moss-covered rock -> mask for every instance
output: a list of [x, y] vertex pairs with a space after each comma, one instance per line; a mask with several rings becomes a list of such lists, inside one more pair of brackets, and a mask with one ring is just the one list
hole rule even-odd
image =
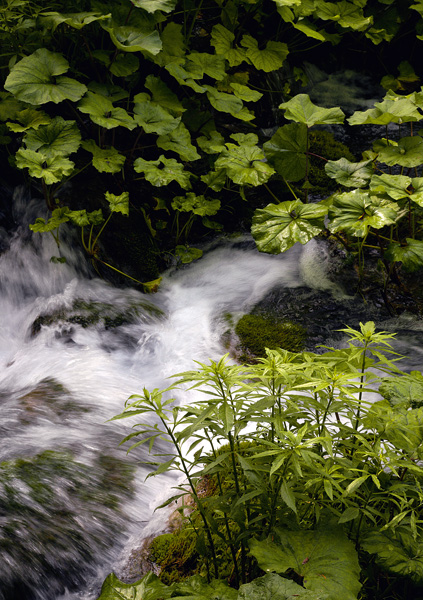
[[306, 336], [306, 331], [302, 326], [288, 321], [279, 322], [276, 320], [255, 314], [246, 314], [238, 322], [235, 328], [235, 332], [239, 339], [239, 343], [241, 351], [241, 360], [250, 359], [254, 357], [266, 357], [265, 348], [273, 349], [278, 348], [282, 348], [294, 352], [300, 352], [304, 347], [304, 343]]

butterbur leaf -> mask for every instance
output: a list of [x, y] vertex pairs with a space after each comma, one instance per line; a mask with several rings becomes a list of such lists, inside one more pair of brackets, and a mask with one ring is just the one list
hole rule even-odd
[[25, 104], [16, 99], [13, 95], [7, 92], [0, 91], [0, 121], [6, 121], [10, 119], [13, 120], [17, 119], [17, 115], [25, 108]]
[[423, 138], [419, 136], [402, 137], [397, 143], [384, 146], [384, 147], [374, 144], [374, 149], [378, 154], [378, 160], [390, 166], [399, 165], [405, 167], [419, 167], [422, 161], [423, 145]]
[[368, 124], [374, 124], [385, 125], [389, 123], [398, 123], [422, 120], [423, 116], [417, 109], [416, 106], [410, 98], [404, 96], [400, 96], [391, 91], [385, 97], [384, 101], [375, 104], [375, 108], [369, 109], [365, 111], [357, 111], [347, 120], [351, 125]]
[[199, 147], [205, 152], [210, 154], [219, 153], [225, 149], [224, 139], [220, 132], [213, 130], [206, 135], [208, 136], [204, 136], [198, 137], [196, 141]]
[[174, 584], [172, 598], [179, 600], [185, 598], [193, 600], [237, 600], [238, 595], [238, 591], [228, 586], [228, 585], [225, 581], [219, 580], [213, 580], [208, 584], [205, 579], [198, 575], [195, 575], [179, 583]]
[[88, 89], [93, 92], [97, 94], [101, 95], [109, 99], [112, 103], [127, 98], [129, 95], [129, 93], [119, 86], [115, 85], [105, 84], [93, 81], [88, 84]]
[[240, 185], [247, 185], [258, 186], [268, 181], [275, 172], [272, 166], [265, 161], [265, 157], [263, 152], [259, 147], [248, 144], [239, 145], [228, 143], [225, 150], [221, 153], [215, 163], [215, 168], [225, 170], [227, 175], [231, 180]]
[[303, 580], [303, 584], [305, 588], [321, 594], [328, 600], [355, 600], [361, 587], [359, 580], [360, 570], [357, 553], [352, 542], [348, 539], [341, 528], [330, 526], [315, 530], [302, 530], [292, 531], [279, 529], [275, 531], [274, 542], [269, 539], [263, 541], [251, 540], [249, 544], [251, 553], [257, 560], [260, 567], [267, 572], [272, 571], [282, 574], [292, 568]]
[[115, 173], [121, 171], [126, 159], [124, 155], [122, 155], [113, 147], [102, 149], [97, 146], [94, 140], [90, 139], [82, 142], [81, 146], [93, 155], [92, 162], [95, 169], [100, 172]]
[[353, 30], [360, 31], [369, 27], [373, 22], [373, 17], [365, 17], [361, 8], [354, 3], [343, 0], [340, 2], [330, 2], [318, 3], [316, 7], [316, 15], [323, 20], [330, 20], [334, 21], [344, 28], [352, 28]]
[[239, 589], [237, 600], [324, 600], [326, 595], [306, 589], [292, 581], [274, 573], [268, 573], [262, 577], [256, 578], [250, 583], [241, 585]]
[[329, 108], [324, 108], [314, 105], [307, 94], [298, 94], [288, 101], [279, 105], [279, 108], [285, 111], [284, 115], [287, 119], [302, 123], [310, 127], [319, 124], [338, 124], [343, 123], [345, 115], [339, 107]]
[[263, 209], [256, 209], [253, 218], [252, 233], [259, 251], [274, 254], [278, 254], [287, 250], [297, 242], [305, 244], [324, 229], [324, 218], [328, 210], [326, 206], [319, 204], [303, 204], [300, 200], [283, 202], [277, 205], [271, 203]]
[[136, 123], [128, 113], [123, 109], [119, 107], [114, 107], [112, 102], [107, 98], [99, 94], [91, 92], [87, 92], [86, 96], [78, 103], [78, 110], [86, 114], [89, 114], [91, 120], [96, 124], [107, 129], [112, 129], [119, 126], [122, 126], [130, 130], [134, 129], [136, 127]]
[[200, 53], [196, 52], [188, 55], [187, 59], [192, 62], [196, 65], [201, 69], [203, 75], [205, 74], [216, 80], [223, 80], [226, 74], [225, 71], [225, 60], [223, 57], [209, 54], [207, 53]]
[[20, 100], [35, 105], [40, 105], [48, 102], [59, 103], [67, 99], [75, 102], [79, 100], [87, 90], [86, 86], [73, 79], [62, 76], [69, 70], [69, 63], [61, 54], [52, 52], [44, 48], [40, 48], [14, 65], [6, 80], [4, 87]]
[[203, 78], [203, 69], [194, 63], [185, 60], [184, 65], [180, 62], [173, 62], [165, 65], [166, 70], [173, 76], [180, 85], [187, 86], [189, 87], [198, 93], [204, 93], [206, 89], [194, 80]]
[[20, 148], [16, 154], [16, 164], [19, 169], [28, 168], [30, 177], [42, 178], [48, 186], [60, 181], [71, 174], [74, 168], [74, 163], [67, 158], [60, 155], [55, 155], [48, 157], [41, 152], [37, 152], [29, 149]]
[[109, 34], [112, 41], [119, 50], [126, 52], [140, 52], [155, 55], [159, 53], [162, 48], [160, 37], [157, 31], [147, 31], [128, 25], [120, 26], [111, 19], [107, 21], [102, 21], [101, 25]]
[[259, 49], [257, 40], [249, 35], [244, 35], [241, 41], [241, 45], [246, 49], [246, 57], [249, 59], [256, 69], [268, 72], [280, 69], [289, 53], [288, 46], [284, 43], [273, 41], [268, 42], [265, 49], [261, 50]]
[[423, 374], [419, 371], [413, 371], [409, 374], [405, 374], [400, 376], [383, 378], [378, 391], [393, 406], [401, 405], [407, 408], [411, 407], [414, 408], [423, 405]]
[[325, 165], [325, 172], [330, 178], [334, 179], [340, 184], [346, 187], [352, 187], [356, 188], [365, 187], [368, 183], [373, 171], [372, 160], [368, 160], [354, 163], [343, 157], [336, 161], [329, 160]]
[[180, 102], [178, 98], [166, 85], [161, 79], [152, 75], [148, 75], [145, 81], [145, 86], [152, 94], [153, 101], [155, 102], [174, 116], [181, 116], [186, 110]]
[[289, 181], [297, 181], [305, 177], [306, 171], [307, 128], [306, 125], [298, 123], [290, 123], [279, 128], [269, 141], [265, 142], [263, 146], [265, 154], [269, 161], [275, 168], [277, 172]]
[[210, 43], [215, 49], [216, 55], [222, 55], [228, 62], [231, 67], [241, 64], [246, 58], [246, 50], [239, 48], [233, 48], [232, 45], [235, 38], [234, 34], [219, 23], [212, 28], [211, 39]]
[[130, 215], [129, 214], [129, 192], [124, 192], [118, 196], [110, 192], [106, 192], [105, 195], [107, 201], [108, 201], [111, 212], [119, 212], [126, 216]]
[[211, 104], [216, 110], [229, 113], [234, 117], [244, 121], [249, 121], [254, 119], [254, 114], [244, 107], [242, 100], [234, 95], [223, 92], [219, 92], [216, 88], [205, 84], [203, 87], [207, 92], [207, 96]]
[[121, 582], [113, 572], [105, 579], [101, 589], [100, 595], [97, 600], [117, 600], [118, 597], [121, 600], [164, 600], [170, 597], [173, 588], [167, 586], [159, 580], [157, 576], [150, 572], [136, 583], [128, 584]]
[[423, 207], [423, 177], [412, 178], [401, 175], [394, 175], [384, 174], [382, 175], [374, 175], [371, 180], [370, 185], [370, 191], [380, 194], [381, 193], [385, 194], [395, 200], [400, 200], [406, 198], [411, 200]]
[[201, 180], [206, 183], [208, 187], [214, 191], [221, 191], [225, 185], [227, 179], [226, 170], [222, 169], [217, 169], [219, 170], [214, 170], [210, 171], [205, 175], [201, 175]]
[[203, 216], [212, 216], [216, 214], [220, 208], [220, 202], [218, 199], [208, 200], [202, 195], [196, 196], [194, 193], [190, 192], [185, 196], [176, 196], [172, 202], [172, 208], [180, 212], [191, 212], [196, 215]]
[[132, 54], [126, 53], [120, 53], [115, 59], [109, 66], [110, 72], [117, 77], [126, 77], [135, 72], [139, 69], [139, 59]]
[[183, 64], [185, 59], [185, 46], [184, 37], [182, 31], [182, 25], [172, 22], [171, 22], [166, 25], [161, 34], [162, 50], [153, 58], [154, 62], [160, 66], [164, 67], [172, 62], [175, 62], [179, 64]]
[[68, 26], [79, 30], [93, 22], [110, 18], [111, 14], [102, 14], [98, 12], [91, 12], [69, 13], [68, 14], [50, 11], [52, 12], [44, 12], [38, 15], [42, 26], [47, 26], [53, 33], [58, 26], [64, 23]]
[[176, 5], [176, 0], [132, 0], [132, 4], [150, 13], [153, 13], [157, 11], [168, 13], [173, 11]]
[[381, 199], [359, 190], [352, 190], [354, 191], [334, 195], [332, 204], [329, 210], [329, 214], [330, 222], [328, 227], [331, 232], [336, 232], [342, 230], [347, 231], [353, 235], [360, 237], [364, 237], [368, 232], [370, 227], [377, 229], [393, 224], [397, 216], [397, 205], [390, 201]]
[[423, 540], [421, 535], [414, 539], [410, 527], [401, 525], [393, 529], [381, 530], [367, 532], [363, 540], [362, 545], [363, 549], [371, 554], [374, 554], [376, 561], [382, 568], [398, 575], [410, 578], [418, 584], [423, 583]]
[[255, 90], [253, 90], [247, 86], [236, 82], [231, 82], [230, 87], [238, 98], [246, 102], [255, 102], [259, 100], [263, 95], [263, 94]]
[[39, 129], [40, 125], [44, 125], [48, 124], [51, 120], [49, 116], [42, 111], [40, 111], [30, 108], [18, 112], [15, 117], [17, 123], [8, 121], [6, 124], [10, 130], [16, 133], [24, 132], [30, 129]]
[[184, 170], [184, 166], [175, 159], [169, 159], [161, 155], [157, 161], [147, 161], [141, 158], [137, 158], [134, 162], [134, 170], [138, 173], [144, 173], [146, 180], [156, 187], [160, 187], [168, 185], [170, 182], [175, 181], [184, 189], [190, 189], [191, 187], [190, 181], [191, 173]]
[[86, 209], [82, 210], [74, 211], [70, 211], [66, 214], [71, 222], [80, 227], [84, 227], [89, 225], [90, 223], [87, 213]]
[[197, 151], [191, 142], [191, 137], [188, 130], [182, 122], [177, 127], [168, 134], [159, 136], [156, 142], [157, 146], [165, 150], [170, 150], [180, 155], [183, 160], [189, 161], [193, 161], [201, 158]]
[[61, 155], [67, 156], [77, 151], [81, 142], [81, 135], [75, 121], [67, 121], [60, 117], [55, 117], [46, 125], [42, 125], [35, 130], [29, 130], [24, 137], [24, 141], [27, 147], [31, 150], [42, 152], [45, 156], [50, 157]]
[[42, 218], [37, 218], [34, 224], [29, 225], [30, 230], [37, 232], [48, 232], [53, 230], [59, 227], [63, 223], [69, 221], [68, 213], [70, 212], [68, 207], [60, 207], [52, 211], [52, 215], [47, 222]]
[[190, 263], [202, 257], [203, 253], [201, 249], [190, 247], [191, 246], [178, 245], [175, 249], [175, 255], [180, 259], [181, 263], [186, 264]]
[[134, 108], [134, 120], [143, 128], [146, 133], [156, 133], [160, 135], [167, 134], [174, 130], [181, 121], [181, 117], [174, 118], [167, 110], [158, 104], [144, 99], [142, 102], [137, 102], [137, 95], [134, 99], [135, 103]]

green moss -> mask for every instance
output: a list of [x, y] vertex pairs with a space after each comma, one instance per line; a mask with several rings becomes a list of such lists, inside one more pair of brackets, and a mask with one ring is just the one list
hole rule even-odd
[[326, 175], [325, 168], [326, 160], [337, 160], [343, 157], [354, 163], [355, 158], [346, 145], [336, 140], [333, 135], [329, 132], [321, 130], [316, 130], [309, 133], [309, 151], [313, 154], [310, 156], [309, 169], [309, 183], [311, 186], [310, 191], [315, 194], [326, 194], [337, 187], [336, 181], [330, 178]]
[[172, 533], [160, 535], [152, 541], [149, 550], [151, 560], [160, 566], [160, 579], [168, 585], [174, 582], [182, 580], [199, 572], [199, 556], [196, 549], [196, 537], [194, 531], [190, 528], [184, 527]]
[[278, 322], [272, 319], [266, 318], [260, 315], [247, 314], [240, 319], [235, 327], [235, 331], [239, 338], [240, 342], [240, 346], [243, 353], [241, 357], [244, 360], [247, 356], [264, 357], [266, 356], [265, 348], [273, 349], [278, 348], [282, 348], [292, 352], [300, 352], [303, 348], [306, 335], [305, 329], [300, 325], [289, 322]]

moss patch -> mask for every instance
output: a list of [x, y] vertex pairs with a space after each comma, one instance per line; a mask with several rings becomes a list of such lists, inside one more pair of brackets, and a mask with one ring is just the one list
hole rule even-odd
[[309, 173], [309, 184], [311, 185], [310, 192], [314, 194], [319, 194], [328, 195], [329, 192], [336, 189], [337, 185], [336, 181], [330, 178], [326, 175], [325, 168], [326, 161], [319, 157], [330, 160], [337, 160], [344, 157], [353, 163], [356, 159], [346, 145], [336, 140], [333, 135], [329, 132], [321, 130], [317, 130], [309, 132], [309, 151], [313, 154], [310, 156]]
[[288, 321], [280, 322], [260, 315], [248, 314], [242, 317], [238, 322], [235, 328], [235, 332], [239, 337], [242, 354], [240, 359], [244, 360], [251, 357], [266, 357], [265, 348], [273, 349], [280, 348], [293, 352], [298, 352], [303, 349], [306, 336], [306, 331], [302, 326]]

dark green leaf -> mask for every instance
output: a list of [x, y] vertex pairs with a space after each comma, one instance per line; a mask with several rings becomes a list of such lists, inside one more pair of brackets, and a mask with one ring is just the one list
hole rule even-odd
[[373, 172], [372, 160], [368, 160], [355, 163], [351, 162], [347, 159], [343, 157], [336, 161], [329, 160], [325, 165], [325, 169], [326, 173], [330, 178], [335, 179], [338, 183], [347, 187], [353, 187], [357, 188], [364, 187], [368, 184], [370, 178]]
[[329, 231], [335, 232], [344, 230], [358, 237], [363, 237], [367, 234], [370, 227], [377, 229], [394, 223], [397, 215], [397, 206], [393, 202], [375, 197], [359, 190], [335, 195], [333, 202], [329, 210]]
[[24, 137], [24, 141], [28, 149], [41, 152], [46, 156], [50, 158], [61, 155], [67, 156], [77, 151], [81, 142], [81, 135], [75, 121], [65, 121], [61, 116], [53, 118], [47, 125], [41, 125], [38, 129], [28, 131]]
[[304, 178], [306, 173], [307, 128], [305, 124], [299, 123], [290, 123], [279, 128], [272, 138], [262, 146], [269, 161], [275, 168], [277, 172], [289, 181], [297, 181]]
[[202, 257], [203, 251], [200, 249], [188, 246], [178, 245], [175, 249], [175, 255], [180, 259], [183, 264], [187, 264], [192, 262]]
[[293, 581], [280, 576], [275, 573], [269, 573], [264, 576], [255, 579], [250, 583], [242, 585], [239, 590], [237, 600], [297, 600], [297, 598], [301, 600], [324, 600], [327, 596], [313, 591], [307, 590]]

